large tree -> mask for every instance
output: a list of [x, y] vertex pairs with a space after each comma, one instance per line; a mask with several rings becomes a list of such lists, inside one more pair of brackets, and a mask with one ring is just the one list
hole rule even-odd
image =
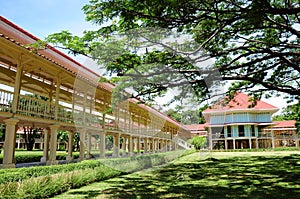
[[[154, 93], [164, 94], [167, 88], [187, 84], [191, 87], [196, 95], [202, 99], [212, 96], [210, 87], [215, 79], [219, 80], [223, 83], [228, 80], [233, 82], [229, 90], [253, 90], [259, 98], [264, 91], [267, 95], [277, 93], [285, 93], [292, 99], [300, 97], [300, 53], [299, 49], [300, 23], [300, 8], [298, 0], [255, 0], [251, 1], [245, 0], [184, 0], [180, 1], [174, 0], [109, 0], [105, 1], [91, 0], [83, 9], [87, 20], [98, 26], [98, 29], [91, 31], [85, 31], [82, 37], [75, 36], [66, 31], [50, 35], [47, 40], [55, 45], [62, 44], [63, 48], [70, 49], [72, 53], [79, 53], [91, 56], [96, 59], [107, 68], [109, 72], [113, 72], [122, 77], [118, 81], [124, 82], [124, 76], [131, 77], [130, 82], [136, 81], [136, 77], [144, 80], [135, 82], [135, 91], [141, 95]], [[136, 50], [135, 46], [142, 38], [148, 42], [152, 40], [156, 43], [162, 39], [157, 39], [152, 35], [136, 34], [135, 30], [149, 30], [149, 28], [158, 28], [192, 36], [192, 40], [182, 54], [182, 48], [178, 50], [174, 44], [153, 50], [153, 48], [148, 48], [143, 52]], [[212, 67], [208, 70], [194, 63], [203, 61], [208, 57], [215, 61]], [[129, 32], [131, 36], [116, 41], [114, 35]], [[126, 43], [136, 36], [140, 38], [130, 45], [130, 49]], [[196, 58], [190, 56], [200, 51], [205, 53], [205, 59], [202, 52]], [[170, 38], [170, 33], [160, 33], [165, 38]], [[114, 53], [118, 56], [110, 56]], [[132, 82], [126, 86], [132, 86]], [[109, 44], [109, 51], [106, 50]]]
[[276, 121], [277, 119], [278, 121], [285, 120], [296, 120], [296, 124], [297, 132], [300, 133], [300, 102], [298, 101], [299, 102], [288, 106], [284, 108], [281, 114], [279, 115], [274, 116], [272, 119]]

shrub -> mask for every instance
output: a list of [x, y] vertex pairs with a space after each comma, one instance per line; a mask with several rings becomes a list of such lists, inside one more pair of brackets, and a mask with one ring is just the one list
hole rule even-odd
[[147, 168], [171, 161], [184, 153], [176, 151], [174, 152], [169, 152], [161, 154], [145, 155], [127, 158], [92, 160], [88, 160], [77, 163], [62, 165], [35, 167], [16, 169], [12, 169], [0, 170], [0, 198], [46, 198], [66, 191], [71, 188], [77, 188], [88, 184], [117, 176], [126, 173], [128, 173]]

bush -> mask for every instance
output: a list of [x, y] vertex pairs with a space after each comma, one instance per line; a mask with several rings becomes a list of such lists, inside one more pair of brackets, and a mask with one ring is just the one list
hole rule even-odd
[[66, 191], [72, 188], [77, 188], [88, 184], [117, 176], [125, 173], [129, 173], [148, 168], [169, 162], [180, 156], [185, 155], [182, 151], [175, 151], [173, 152], [161, 153], [159, 154], [145, 155], [127, 158], [121, 158], [93, 160], [87, 160], [77, 163], [62, 165], [45, 166], [25, 168], [0, 170], [0, 198], [47, 198]]

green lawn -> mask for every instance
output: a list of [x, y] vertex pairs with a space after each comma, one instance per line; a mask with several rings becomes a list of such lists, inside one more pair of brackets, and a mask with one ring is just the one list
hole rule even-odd
[[99, 183], [95, 183], [78, 189], [72, 190], [56, 197], [57, 198], [138, 198], [214, 198], [262, 198], [266, 199], [271, 198], [299, 198], [300, 194], [300, 155], [299, 151], [269, 151], [267, 152], [206, 152], [196, 153], [180, 158], [168, 165], [107, 180]]

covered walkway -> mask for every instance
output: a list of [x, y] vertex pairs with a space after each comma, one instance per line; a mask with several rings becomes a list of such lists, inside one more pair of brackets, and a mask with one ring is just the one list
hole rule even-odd
[[73, 138], [75, 132], [80, 132], [80, 160], [91, 158], [91, 136], [97, 135], [100, 141], [98, 149], [101, 157], [105, 157], [105, 137], [109, 135], [113, 136], [113, 157], [120, 157], [120, 140], [123, 140], [122, 149], [133, 156], [134, 145], [139, 154], [143, 148], [144, 153], [175, 150], [178, 142], [184, 140], [190, 136], [190, 131], [177, 122], [156, 110], [143, 104], [137, 99], [131, 98], [121, 101], [114, 106], [111, 105], [113, 84], [98, 82], [101, 76], [51, 46], [47, 45], [45, 49], [36, 49], [27, 45], [37, 42], [37, 38], [6, 19], [0, 16], [0, 124], [6, 124], [6, 133], [4, 145], [4, 154], [2, 168], [15, 167], [14, 155], [15, 151], [16, 133], [18, 127], [29, 126], [43, 129], [44, 155], [41, 161], [48, 165], [57, 164], [56, 156], [57, 136], [57, 130], [65, 130], [69, 132], [69, 141], [68, 160], [72, 160]]

